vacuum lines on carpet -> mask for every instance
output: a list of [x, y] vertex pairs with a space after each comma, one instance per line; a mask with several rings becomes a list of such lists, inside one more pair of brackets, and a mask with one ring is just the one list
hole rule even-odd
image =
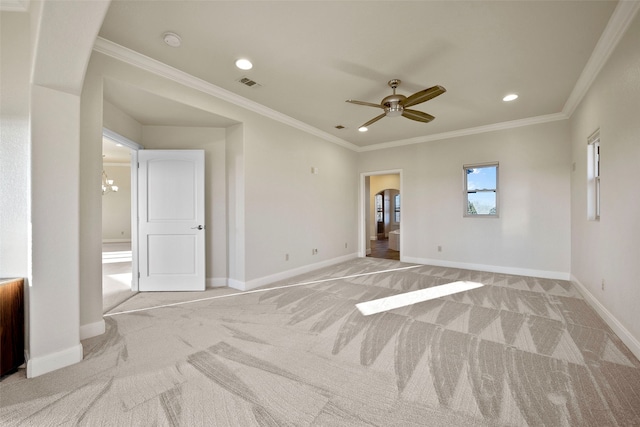
[[104, 317], [110, 317], [122, 314], [127, 314], [164, 308], [211, 300], [251, 294], [302, 286], [326, 282], [353, 278], [380, 274], [401, 271], [421, 267], [421, 265], [412, 265], [414, 266], [403, 267], [373, 272], [362, 273], [335, 278], [331, 278], [294, 284], [268, 288], [263, 288], [249, 291], [245, 291], [231, 294], [203, 298], [192, 300], [160, 305], [156, 306], [129, 310], [105, 314]]

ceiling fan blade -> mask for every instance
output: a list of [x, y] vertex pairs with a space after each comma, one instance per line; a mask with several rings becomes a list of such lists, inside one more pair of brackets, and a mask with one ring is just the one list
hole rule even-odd
[[359, 127], [367, 127], [372, 124], [386, 116], [386, 113], [382, 113], [384, 114], [379, 115]]
[[381, 104], [377, 104], [361, 101], [353, 100], [350, 99], [345, 101], [354, 104], [367, 106], [379, 108], [384, 108]]
[[444, 87], [437, 85], [432, 87], [415, 93], [407, 98], [403, 103], [404, 107], [409, 107], [420, 103], [425, 102], [442, 94], [447, 91]]
[[404, 109], [402, 116], [412, 120], [423, 122], [427, 123], [433, 120], [435, 117], [429, 114], [420, 111], [408, 109]]

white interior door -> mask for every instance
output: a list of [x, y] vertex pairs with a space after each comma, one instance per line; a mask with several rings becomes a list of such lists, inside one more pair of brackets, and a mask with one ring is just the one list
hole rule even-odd
[[139, 291], [201, 291], [205, 289], [205, 218], [204, 167], [204, 150], [139, 150], [138, 155], [139, 168], [138, 172], [139, 256]]

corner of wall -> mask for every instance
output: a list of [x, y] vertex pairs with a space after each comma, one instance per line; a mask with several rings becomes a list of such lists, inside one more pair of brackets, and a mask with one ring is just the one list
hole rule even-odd
[[106, 331], [105, 322], [103, 318], [100, 321], [80, 326], [80, 339], [82, 340], [90, 338], [101, 335]]
[[26, 364], [26, 372], [27, 378], [33, 378], [77, 363], [83, 360], [83, 348], [81, 343], [64, 350], [34, 358], [28, 358]]
[[580, 293], [588, 303], [600, 316], [636, 357], [636, 358], [640, 359], [640, 343], [616, 318], [605, 306], [601, 304], [595, 296], [591, 294], [585, 286], [573, 275], [571, 275], [571, 280], [576, 286]]
[[228, 278], [206, 278], [206, 288], [209, 289], [224, 287], [228, 286], [227, 279]]

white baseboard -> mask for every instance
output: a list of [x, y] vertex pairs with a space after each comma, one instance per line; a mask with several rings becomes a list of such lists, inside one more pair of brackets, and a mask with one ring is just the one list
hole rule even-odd
[[89, 324], [83, 325], [80, 326], [80, 339], [82, 340], [90, 338], [101, 335], [106, 331], [105, 323], [102, 318], [100, 321]]
[[571, 280], [585, 299], [596, 311], [636, 357], [636, 358], [640, 359], [640, 341], [629, 332], [603, 304], [578, 280], [575, 276], [571, 275]]
[[248, 290], [246, 289], [245, 288], [245, 282], [233, 279], [228, 279], [227, 282], [228, 282], [227, 286], [234, 289], [242, 291]]
[[26, 363], [26, 372], [27, 378], [33, 378], [82, 361], [83, 357], [83, 348], [81, 343], [64, 350], [42, 356], [29, 358]]
[[497, 266], [481, 264], [475, 264], [441, 260], [401, 256], [401, 261], [411, 263], [463, 269], [497, 273], [535, 277], [559, 280], [570, 280], [570, 273], [566, 272], [549, 271], [532, 269], [528, 269], [512, 267]]
[[228, 286], [226, 278], [206, 278], [206, 288], [215, 288], [224, 287]]
[[307, 273], [318, 269], [330, 266], [351, 260], [357, 258], [357, 253], [353, 253], [347, 255], [327, 260], [293, 269], [245, 282], [243, 290], [250, 290], [275, 282], [297, 276], [298, 275]]
[[357, 253], [353, 253], [347, 255], [296, 268], [271, 275], [248, 281], [242, 282], [230, 279], [228, 286], [241, 291], [248, 291], [268, 284], [300, 275], [322, 268], [330, 266], [351, 260], [357, 258]]

